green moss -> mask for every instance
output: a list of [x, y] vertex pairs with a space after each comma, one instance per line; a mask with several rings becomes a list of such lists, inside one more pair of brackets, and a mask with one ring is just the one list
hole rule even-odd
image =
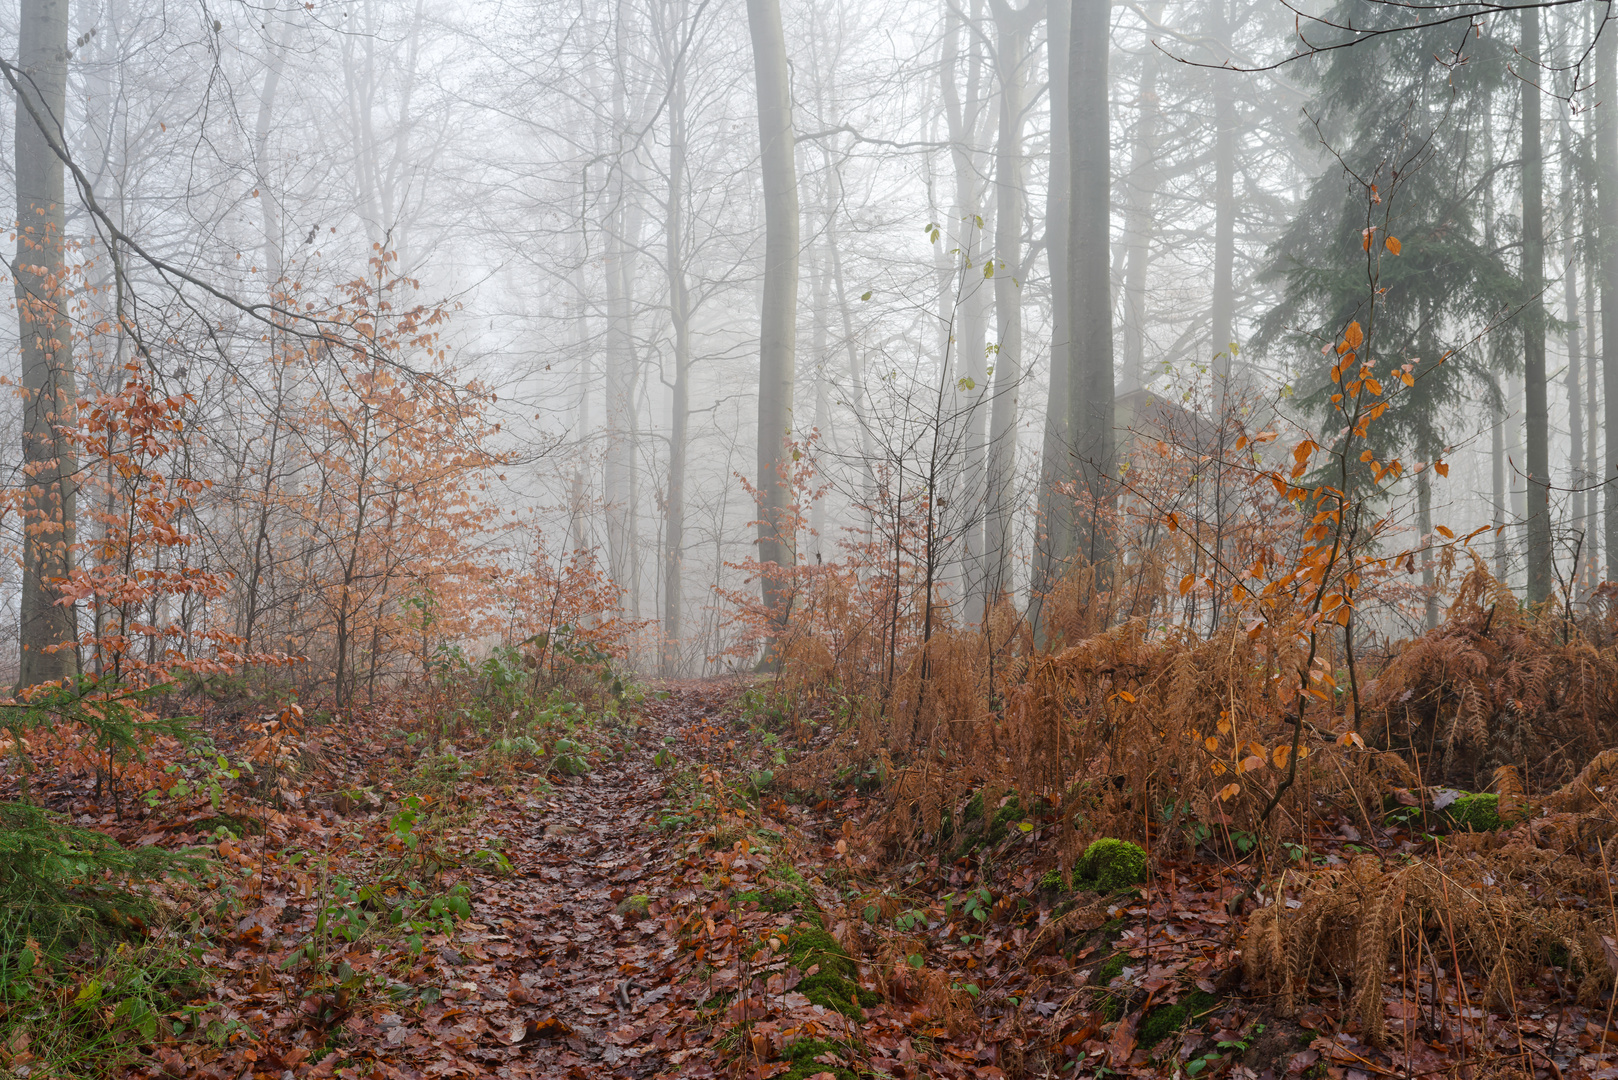
[[962, 817], [962, 822], [968, 824], [982, 819], [984, 815], [984, 801], [981, 790], [972, 795], [965, 806]]
[[1011, 824], [1022, 819], [1023, 813], [1019, 799], [1013, 796], [1007, 803], [996, 811], [989, 823], [984, 838], [984, 843], [991, 846], [1000, 843], [1007, 835]]
[[805, 971], [818, 964], [822, 971], [832, 971], [847, 978], [857, 974], [857, 966], [830, 934], [818, 927], [797, 930], [788, 937], [786, 951], [793, 965]]
[[823, 970], [802, 980], [795, 989], [813, 1003], [835, 1011], [857, 1022], [865, 1020], [863, 1005], [875, 1004], [881, 1000], [880, 996], [871, 991], [863, 991], [854, 983], [835, 972]]
[[814, 1057], [833, 1052], [846, 1060], [851, 1057], [851, 1049], [845, 1044], [834, 1043], [823, 1039], [803, 1039], [787, 1045], [782, 1052], [782, 1057], [792, 1063], [792, 1067], [781, 1076], [781, 1080], [803, 1080], [823, 1072], [829, 1072], [839, 1080], [857, 1080], [856, 1074], [848, 1068], [831, 1066], [815, 1061]]
[[1447, 815], [1457, 828], [1480, 832], [1498, 829], [1502, 824], [1498, 811], [1498, 795], [1491, 793], [1470, 793], [1458, 798], [1446, 808]]
[[1139, 1046], [1148, 1048], [1183, 1029], [1194, 1018], [1218, 1005], [1218, 998], [1201, 991], [1195, 991], [1174, 1004], [1153, 1009], [1143, 1020], [1138, 1030], [1137, 1040]]
[[263, 822], [257, 818], [235, 815], [221, 815], [196, 821], [191, 828], [199, 835], [215, 834], [219, 828], [224, 828], [238, 838], [250, 835], [262, 835], [265, 831]]
[[1143, 849], [1134, 843], [1110, 838], [1103, 838], [1094, 842], [1088, 847], [1076, 868], [1079, 877], [1093, 884], [1098, 891], [1111, 892], [1144, 883], [1146, 879], [1147, 857]]
[[1060, 891], [1063, 887], [1062, 876], [1059, 868], [1052, 868], [1041, 877], [1038, 886], [1041, 890], [1054, 891]]
[[619, 915], [633, 915], [643, 919], [649, 915], [650, 896], [646, 894], [636, 894], [626, 897], [617, 904], [616, 910]]
[[1095, 979], [1099, 984], [1104, 986], [1108, 984], [1115, 978], [1122, 974], [1123, 968], [1127, 965], [1128, 955], [1124, 952], [1117, 952], [1110, 955], [1097, 971]]
[[804, 978], [795, 989], [813, 1003], [835, 1011], [855, 1021], [864, 1021], [863, 1007], [878, 1004], [882, 999], [881, 994], [861, 988], [856, 981], [857, 965], [842, 949], [832, 936], [818, 926], [808, 926], [794, 931], [787, 936], [785, 952], [792, 966], [803, 972], [819, 969]]

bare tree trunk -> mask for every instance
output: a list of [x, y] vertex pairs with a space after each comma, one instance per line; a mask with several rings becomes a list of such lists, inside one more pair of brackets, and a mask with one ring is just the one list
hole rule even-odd
[[[1549, 500], [1549, 424], [1543, 308], [1544, 275], [1543, 260], [1543, 165], [1541, 92], [1536, 82], [1520, 79], [1522, 98], [1523, 281], [1528, 300], [1523, 314], [1528, 500], [1527, 557], [1528, 575], [1527, 600], [1530, 605], [1540, 605], [1552, 595], [1554, 568]], [[1540, 54], [1540, 16], [1537, 8], [1522, 11], [1522, 54], [1536, 61]]]
[[1110, 145], [1107, 71], [1111, 6], [1106, 0], [1073, 0], [1071, 30], [1069, 123], [1072, 171], [1070, 239], [1068, 254], [1072, 336], [1069, 425], [1076, 464], [1075, 550], [1088, 562], [1100, 562], [1111, 553], [1105, 510], [1110, 500], [1115, 451], [1115, 401], [1110, 264]]
[[638, 558], [635, 513], [637, 417], [636, 398], [638, 367], [634, 337], [634, 260], [639, 247], [642, 216], [632, 181], [633, 157], [628, 141], [631, 136], [625, 66], [630, 61], [629, 32], [620, 10], [616, 32], [616, 62], [613, 77], [613, 156], [610, 164], [606, 270], [607, 317], [605, 359], [604, 420], [606, 433], [605, 490], [609, 571], [615, 583], [628, 593], [632, 612], [638, 609]]
[[[829, 346], [830, 296], [831, 278], [828, 253], [822, 244], [812, 263], [812, 350], [814, 405], [814, 427], [819, 434], [816, 450], [817, 474], [820, 470], [821, 454], [838, 452], [831, 440], [831, 413], [830, 390], [827, 375]], [[823, 562], [826, 543], [825, 531], [827, 527], [825, 499], [816, 498], [810, 508], [808, 542], [811, 547], [811, 554], [817, 563]], [[823, 221], [828, 223], [834, 207], [827, 201], [823, 208]]]
[[[1584, 529], [1585, 507], [1583, 457], [1583, 345], [1580, 322], [1577, 250], [1572, 238], [1573, 224], [1579, 220], [1574, 197], [1573, 177], [1577, 156], [1572, 126], [1564, 116], [1561, 124], [1562, 154], [1563, 160], [1561, 198], [1562, 213], [1569, 223], [1569, 234], [1563, 244], [1565, 318], [1568, 325], [1566, 344], [1568, 355], [1566, 386], [1568, 398], [1569, 448], [1568, 473], [1572, 490], [1571, 526], [1576, 532]], [[1570, 570], [1569, 579], [1575, 597], [1580, 591], [1582, 566], [1589, 556], [1583, 544], [1578, 547], [1578, 557]]]
[[[1605, 466], [1599, 478], [1604, 494], [1602, 538], [1606, 564], [1605, 580], [1618, 580], [1618, 485], [1611, 482], [1618, 473], [1618, 386], [1618, 122], [1613, 109], [1597, 109], [1596, 114], [1596, 158], [1597, 194], [1600, 212], [1600, 251], [1602, 394], [1604, 406]], [[1596, 46], [1598, 83], [1604, 87], [1618, 86], [1618, 36], [1610, 32], [1601, 34]]]
[[1041, 12], [1040, 0], [1032, 0], [1021, 10], [1012, 9], [1006, 0], [990, 0], [997, 31], [996, 60], [1000, 99], [995, 175], [997, 197], [994, 294], [999, 339], [994, 368], [987, 483], [985, 490], [985, 579], [977, 601], [968, 607], [968, 622], [979, 622], [1001, 593], [1012, 589], [1012, 526], [1015, 507], [1018, 401], [1023, 374], [1021, 289], [1027, 273], [1021, 244], [1025, 204], [1023, 130], [1029, 63], [1028, 35]]
[[1071, 0], [1047, 0], [1047, 47], [1051, 125], [1049, 177], [1045, 219], [1046, 256], [1050, 274], [1052, 305], [1049, 382], [1042, 442], [1035, 555], [1030, 614], [1036, 632], [1043, 641], [1042, 598], [1052, 585], [1058, 560], [1073, 549], [1071, 502], [1057, 494], [1057, 485], [1070, 474], [1070, 445], [1067, 426], [1070, 409], [1069, 379], [1071, 370], [1068, 247], [1070, 223], [1071, 174], [1069, 146], [1069, 99], [1068, 60], [1071, 43]]
[[[1148, 49], [1143, 56], [1138, 92], [1138, 117], [1129, 171], [1125, 231], [1124, 307], [1123, 311], [1124, 383], [1126, 390], [1145, 385], [1145, 328], [1147, 321], [1147, 286], [1153, 224], [1153, 206], [1158, 183], [1157, 167], [1159, 102], [1158, 95], [1159, 64], [1156, 49]], [[1159, 2], [1148, 9], [1148, 16], [1154, 24], [1160, 17], [1162, 6]]]
[[972, 0], [968, 14], [972, 24], [964, 29], [966, 41], [964, 83], [957, 83], [962, 62], [962, 17], [955, 3], [946, 4], [946, 26], [940, 70], [942, 99], [949, 132], [954, 179], [954, 207], [948, 232], [956, 252], [950, 286], [943, 294], [942, 320], [951, 330], [955, 379], [950, 380], [948, 415], [962, 418], [961, 486], [955, 497], [962, 511], [960, 589], [968, 597], [967, 622], [975, 622], [981, 615], [981, 591], [984, 582], [985, 524], [989, 407], [987, 340], [990, 292], [981, 264], [1000, 253], [983, 254], [985, 218], [995, 216], [982, 204], [985, 196], [980, 148], [987, 138], [991, 117], [986, 105], [985, 66], [975, 28], [981, 23], [983, 0]]
[[[1215, 145], [1215, 235], [1212, 298], [1210, 310], [1210, 346], [1213, 357], [1214, 375], [1215, 414], [1223, 424], [1230, 374], [1233, 339], [1234, 289], [1235, 145], [1239, 135], [1235, 102], [1227, 73], [1211, 72], [1214, 89]], [[1213, 0], [1215, 32], [1219, 45], [1228, 49], [1232, 29], [1228, 14], [1228, 0]]]
[[[1604, 344], [1601, 339], [1601, 317], [1597, 305], [1601, 260], [1598, 239], [1600, 233], [1598, 200], [1590, 180], [1585, 180], [1584, 227], [1585, 280], [1583, 325], [1585, 329], [1585, 439], [1583, 476], [1586, 484], [1597, 485], [1601, 476], [1599, 437], [1601, 425], [1599, 380], [1602, 376], [1600, 358], [1603, 354]], [[1586, 492], [1584, 530], [1586, 551], [1585, 568], [1585, 591], [1593, 591], [1603, 578], [1600, 496], [1598, 488], [1593, 486]], [[1589, 140], [1589, 121], [1587, 113], [1586, 132]]]
[[[799, 208], [789, 74], [779, 0], [746, 0], [757, 90], [765, 219], [765, 272], [762, 301], [757, 446], [757, 482], [761, 496], [759, 528], [759, 561], [790, 567], [795, 561], [790, 478], [784, 475], [784, 442], [791, 433], [799, 247]], [[764, 602], [779, 625], [787, 617], [785, 598], [765, 577], [761, 582]]]
[[[685, 503], [685, 479], [689, 430], [691, 302], [684, 261], [684, 217], [686, 153], [686, 90], [683, 52], [669, 56], [669, 175], [665, 233], [670, 312], [674, 341], [674, 377], [672, 390], [670, 452], [666, 506], [662, 675], [668, 679], [678, 675], [681, 662], [680, 644], [683, 618], [683, 566]], [[678, 0], [670, 6], [671, 32], [662, 36], [671, 43], [684, 20], [684, 4]]]
[[23, 585], [20, 611], [21, 687], [77, 675], [76, 624], [74, 606], [58, 604], [54, 581], [65, 579], [73, 569], [76, 507], [75, 456], [59, 428], [72, 423], [76, 395], [71, 326], [62, 306], [66, 295], [64, 166], [55, 149], [65, 146], [64, 135], [69, 6], [67, 0], [22, 0], [18, 56], [26, 90], [17, 101], [14, 134], [18, 226], [14, 282], [19, 313], [24, 400]]

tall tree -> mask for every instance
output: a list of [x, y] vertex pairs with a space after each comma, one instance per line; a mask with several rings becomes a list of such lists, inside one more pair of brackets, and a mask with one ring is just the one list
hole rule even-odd
[[[1599, 479], [1604, 494], [1602, 536], [1607, 580], [1618, 580], [1618, 484], [1611, 483], [1618, 469], [1618, 379], [1618, 119], [1614, 115], [1618, 108], [1596, 109], [1596, 159], [1597, 197], [1600, 218], [1599, 241], [1601, 308], [1601, 356], [1605, 441], [1605, 467]], [[1597, 83], [1609, 100], [1618, 81], [1618, 36], [1609, 31], [1600, 35], [1596, 43]]]
[[1104, 516], [1115, 452], [1115, 403], [1112, 307], [1109, 269], [1111, 189], [1108, 65], [1111, 8], [1107, 0], [1074, 0], [1071, 8], [1069, 130], [1071, 189], [1068, 259], [1068, 291], [1071, 326], [1068, 426], [1078, 500], [1074, 512], [1073, 551], [1087, 561], [1098, 562], [1109, 554]]
[[975, 0], [965, 9], [947, 2], [940, 68], [940, 90], [949, 138], [954, 187], [949, 236], [953, 243], [953, 259], [941, 252], [941, 320], [947, 328], [946, 355], [954, 360], [950, 411], [961, 418], [961, 489], [956, 504], [972, 510], [962, 527], [961, 582], [967, 597], [966, 620], [974, 623], [981, 615], [985, 548], [985, 517], [990, 382], [988, 377], [987, 340], [990, 298], [1000, 298], [982, 274], [982, 267], [997, 254], [987, 253], [986, 221], [994, 222], [999, 204], [986, 205], [984, 177], [989, 167], [984, 150], [998, 116], [991, 108], [990, 68], [985, 53], [986, 38], [982, 26], [983, 0]]
[[[1213, 82], [1215, 131], [1215, 226], [1213, 280], [1210, 313], [1210, 345], [1214, 359], [1216, 410], [1223, 416], [1231, 369], [1234, 311], [1235, 216], [1237, 207], [1235, 198], [1236, 144], [1240, 137], [1234, 92], [1230, 79], [1216, 73]], [[1229, 0], [1213, 0], [1213, 32], [1218, 48], [1228, 49], [1232, 30], [1228, 8]]]
[[74, 607], [58, 603], [53, 581], [67, 578], [74, 564], [76, 492], [74, 455], [61, 430], [69, 422], [77, 399], [71, 327], [66, 310], [64, 165], [59, 153], [64, 147], [69, 0], [22, 0], [18, 47], [22, 89], [16, 108], [14, 143], [18, 225], [14, 282], [19, 313], [24, 404], [23, 584], [20, 626], [21, 660], [19, 685], [28, 686], [73, 675], [78, 671]]
[[[1125, 254], [1123, 320], [1123, 375], [1126, 390], [1145, 385], [1145, 330], [1148, 319], [1147, 286], [1153, 230], [1153, 214], [1159, 174], [1159, 51], [1150, 42], [1142, 54], [1138, 90], [1137, 119], [1127, 180], [1127, 204], [1124, 233]], [[1149, 26], [1161, 19], [1161, 2], [1147, 8]]]
[[658, 9], [668, 25], [659, 27], [660, 59], [666, 77], [669, 157], [665, 222], [665, 269], [669, 293], [669, 311], [673, 341], [674, 380], [670, 391], [670, 450], [667, 485], [664, 566], [663, 642], [662, 671], [665, 678], [677, 676], [681, 662], [680, 642], [683, 626], [683, 575], [687, 453], [689, 441], [692, 301], [685, 263], [687, 241], [685, 218], [688, 124], [687, 110], [686, 59], [689, 37], [682, 43], [679, 39], [687, 34], [685, 0], [672, 0]]
[[1000, 114], [995, 166], [996, 204], [995, 271], [994, 288], [998, 338], [994, 369], [987, 486], [985, 490], [985, 580], [974, 613], [980, 616], [1012, 582], [1012, 520], [1016, 504], [1015, 475], [1019, 391], [1023, 376], [1023, 318], [1021, 292], [1027, 273], [1022, 244], [1025, 205], [1024, 130], [1029, 67], [1033, 60], [1028, 39], [1044, 7], [1038, 0], [1030, 0], [1019, 10], [1004, 0], [990, 0], [996, 31], [996, 68], [1000, 91]]
[[[795, 334], [799, 248], [799, 207], [789, 73], [779, 0], [747, 0], [748, 21], [754, 55], [765, 222], [765, 269], [762, 300], [757, 431], [757, 482], [761, 496], [758, 554], [760, 562], [789, 565], [795, 560], [790, 478], [783, 475], [784, 442], [790, 434], [795, 355]], [[762, 582], [765, 603], [779, 620], [786, 616], [784, 600], [765, 577]]]
[[[1549, 414], [1547, 391], [1544, 304], [1544, 250], [1542, 104], [1537, 69], [1519, 71], [1522, 99], [1522, 277], [1526, 303], [1522, 315], [1526, 425], [1526, 463], [1528, 495], [1527, 546], [1527, 599], [1530, 605], [1541, 604], [1551, 596], [1554, 574], [1549, 497]], [[1537, 63], [1540, 55], [1540, 13], [1536, 7], [1521, 11], [1521, 52], [1527, 64]]]
[[1068, 61], [1071, 44], [1071, 0], [1047, 0], [1047, 58], [1050, 119], [1049, 162], [1044, 236], [1050, 276], [1051, 309], [1048, 383], [1045, 423], [1043, 430], [1031, 606], [1036, 633], [1044, 634], [1038, 610], [1057, 570], [1057, 561], [1072, 549], [1071, 509], [1067, 500], [1058, 496], [1057, 485], [1068, 476], [1068, 436], [1070, 355], [1069, 270], [1068, 251], [1071, 189]]

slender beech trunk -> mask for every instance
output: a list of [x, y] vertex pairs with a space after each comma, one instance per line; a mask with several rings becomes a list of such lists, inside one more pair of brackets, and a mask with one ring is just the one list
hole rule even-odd
[[[1600, 224], [1599, 246], [1600, 252], [1602, 394], [1604, 407], [1605, 463], [1599, 478], [1604, 495], [1602, 536], [1607, 580], [1618, 580], [1618, 485], [1612, 482], [1618, 474], [1618, 406], [1618, 118], [1613, 115], [1618, 108], [1596, 109], [1596, 169]], [[1597, 42], [1597, 81], [1609, 98], [1618, 82], [1618, 35], [1608, 30]]]
[[[1598, 586], [1603, 577], [1600, 498], [1598, 485], [1601, 474], [1599, 437], [1601, 426], [1599, 382], [1602, 376], [1600, 359], [1602, 352], [1600, 313], [1598, 307], [1600, 268], [1598, 202], [1591, 185], [1593, 181], [1587, 178], [1584, 182], [1584, 310], [1583, 321], [1585, 344], [1585, 437], [1583, 477], [1590, 489], [1586, 491], [1584, 530], [1586, 554], [1585, 565], [1585, 589], [1587, 593]], [[1593, 142], [1587, 113], [1585, 142], [1587, 147]]]
[[605, 490], [609, 571], [615, 584], [627, 592], [632, 610], [638, 608], [637, 537], [634, 523], [636, 476], [636, 384], [638, 375], [634, 334], [635, 257], [639, 248], [642, 216], [630, 173], [634, 166], [624, 65], [630, 62], [629, 31], [621, 11], [616, 34], [616, 58], [612, 89], [613, 127], [610, 138], [615, 153], [609, 164], [606, 281], [607, 320], [605, 358], [604, 419], [606, 431]]
[[825, 248], [830, 264], [831, 283], [839, 310], [841, 332], [849, 369], [850, 391], [846, 403], [853, 413], [858, 434], [863, 476], [864, 522], [863, 529], [868, 539], [871, 531], [877, 496], [875, 468], [877, 451], [874, 432], [867, 416], [867, 394], [864, 365], [854, 331], [852, 308], [848, 298], [837, 231], [836, 209], [841, 203], [841, 177], [839, 164], [828, 145], [824, 150], [828, 190], [827, 202], [828, 210], [825, 226]]
[[1110, 4], [1105, 0], [1073, 0], [1071, 29], [1069, 125], [1071, 154], [1071, 211], [1068, 258], [1072, 348], [1069, 411], [1069, 427], [1076, 467], [1075, 548], [1085, 561], [1098, 563], [1110, 554], [1106, 515], [1115, 456], [1112, 304], [1109, 279], [1110, 221], [1110, 148], [1107, 68], [1109, 48]]
[[[1577, 250], [1573, 238], [1573, 229], [1569, 228], [1562, 250], [1565, 318], [1568, 325], [1566, 344], [1568, 355], [1566, 374], [1569, 434], [1568, 480], [1572, 490], [1571, 525], [1575, 531], [1583, 531], [1585, 512], [1584, 477], [1582, 465], [1584, 412], [1582, 398], [1583, 343], [1580, 323]], [[1573, 176], [1577, 161], [1577, 150], [1571, 125], [1564, 116], [1560, 130], [1563, 160], [1561, 195], [1562, 212], [1572, 226], [1578, 219], [1574, 195]], [[1580, 593], [1581, 570], [1588, 553], [1581, 543], [1569, 579], [1575, 597]]]
[[62, 308], [66, 293], [64, 165], [54, 149], [64, 146], [69, 3], [65, 0], [21, 0], [18, 50], [25, 89], [16, 106], [14, 143], [18, 225], [14, 282], [19, 314], [24, 405], [23, 428], [23, 583], [20, 612], [20, 686], [63, 679], [79, 672], [74, 606], [58, 604], [54, 582], [68, 577], [74, 564], [76, 493], [74, 453], [60, 429], [72, 422], [76, 393], [71, 326]]
[[[1527, 558], [1528, 574], [1527, 600], [1530, 605], [1539, 605], [1550, 597], [1555, 579], [1549, 500], [1549, 437], [1543, 293], [1545, 287], [1543, 261], [1543, 164], [1541, 90], [1532, 79], [1520, 80], [1522, 99], [1523, 280], [1528, 302], [1523, 314], [1527, 492], [1528, 498]], [[1522, 11], [1522, 53], [1536, 61], [1540, 54], [1540, 13], [1536, 8]]]
[[[1147, 285], [1153, 227], [1153, 208], [1158, 182], [1159, 61], [1156, 50], [1148, 47], [1143, 56], [1138, 90], [1137, 123], [1129, 171], [1125, 228], [1125, 249], [1123, 325], [1124, 360], [1123, 368], [1125, 390], [1145, 386], [1145, 328], [1147, 320]], [[1162, 6], [1159, 2], [1148, 9], [1148, 16], [1154, 23], [1160, 18]]]
[[[685, 479], [689, 434], [691, 297], [684, 264], [685, 232], [686, 86], [683, 54], [677, 52], [669, 57], [669, 94], [666, 108], [669, 119], [669, 165], [668, 202], [665, 213], [666, 268], [674, 353], [674, 377], [671, 392], [670, 451], [667, 489], [663, 585], [664, 589], [662, 675], [669, 679], [680, 673], [683, 612], [683, 580]], [[684, 3], [676, 0], [670, 20], [673, 32], [664, 36], [673, 39], [683, 22]]]
[[[1225, 413], [1233, 347], [1234, 287], [1234, 221], [1236, 210], [1234, 188], [1236, 145], [1239, 135], [1235, 101], [1229, 73], [1212, 71], [1215, 126], [1215, 227], [1212, 293], [1210, 309], [1210, 347], [1213, 356], [1215, 411], [1222, 424]], [[1228, 12], [1229, 0], [1213, 0], [1215, 34], [1220, 47], [1228, 49], [1232, 29]]]
[[[1433, 532], [1432, 507], [1432, 463], [1437, 455], [1436, 436], [1429, 427], [1419, 432], [1415, 449], [1422, 466], [1416, 477], [1418, 512], [1417, 528], [1422, 548], [1420, 563], [1424, 601], [1424, 627], [1429, 630], [1437, 628], [1439, 607], [1436, 583], [1436, 567], [1430, 548]], [[1436, 325], [1437, 314], [1427, 302], [1422, 302], [1418, 310], [1417, 355], [1425, 359], [1437, 356]]]
[[1045, 219], [1045, 245], [1052, 301], [1049, 380], [1041, 453], [1035, 557], [1030, 616], [1039, 639], [1043, 643], [1042, 600], [1060, 572], [1059, 561], [1073, 550], [1071, 500], [1057, 494], [1057, 485], [1067, 479], [1071, 470], [1069, 430], [1071, 353], [1068, 243], [1070, 226], [1071, 174], [1069, 144], [1069, 99], [1068, 60], [1071, 43], [1071, 0], [1047, 0], [1047, 53], [1051, 124], [1049, 174]]
[[956, 3], [946, 3], [946, 25], [940, 69], [940, 89], [949, 135], [954, 185], [954, 203], [949, 231], [955, 249], [949, 287], [942, 297], [944, 322], [951, 327], [952, 350], [940, 362], [953, 362], [955, 378], [948, 380], [947, 415], [961, 418], [962, 457], [957, 501], [962, 551], [959, 572], [961, 591], [968, 597], [967, 622], [975, 622], [980, 615], [985, 573], [985, 525], [989, 408], [987, 341], [991, 287], [985, 282], [983, 261], [1001, 257], [997, 250], [985, 254], [985, 218], [995, 217], [985, 203], [983, 147], [993, 123], [984, 92], [987, 75], [982, 48], [974, 29], [982, 23], [983, 0], [972, 0], [966, 13], [971, 25], [965, 27]]
[[[816, 449], [817, 472], [820, 471], [821, 454], [837, 455], [838, 449], [831, 433], [832, 414], [827, 369], [828, 364], [831, 278], [828, 255], [822, 243], [814, 254], [812, 265], [812, 351], [814, 406], [814, 427], [818, 434]], [[808, 540], [814, 562], [822, 563], [826, 542], [826, 499], [816, 498], [810, 507]], [[828, 202], [823, 207], [822, 221], [828, 220], [833, 211]]]
[[[760, 337], [759, 399], [757, 419], [757, 482], [761, 498], [758, 532], [760, 562], [789, 567], [795, 562], [790, 476], [784, 476], [784, 443], [791, 432], [799, 246], [799, 198], [796, 175], [789, 75], [779, 0], [747, 0], [746, 8], [753, 49], [759, 120], [761, 165], [765, 214], [765, 258]], [[788, 614], [785, 595], [766, 577], [761, 578], [762, 597], [778, 625], [783, 625]]]
[[1001, 97], [995, 171], [996, 193], [996, 223], [994, 296], [999, 340], [994, 367], [985, 500], [985, 579], [977, 601], [968, 608], [968, 622], [978, 622], [1003, 591], [1012, 589], [1012, 527], [1015, 508], [1017, 436], [1020, 384], [1023, 376], [1021, 287], [1026, 275], [1021, 244], [1025, 205], [1025, 161], [1023, 138], [1029, 63], [1028, 36], [1041, 12], [1038, 0], [1032, 0], [1021, 10], [1012, 9], [1006, 0], [990, 0], [997, 31], [996, 65]]

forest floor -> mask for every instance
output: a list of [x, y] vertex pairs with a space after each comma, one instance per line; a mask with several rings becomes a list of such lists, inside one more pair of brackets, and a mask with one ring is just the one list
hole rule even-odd
[[[117, 949], [81, 948], [34, 971], [40, 1001], [54, 1002], [54, 1023], [0, 1002], [0, 1076], [84, 1075], [62, 1049], [94, 1027], [117, 1046], [95, 1059], [150, 1078], [692, 1077], [785, 1078], [1166, 1076], [1359, 1080], [1373, 1076], [1618, 1078], [1618, 1040], [1610, 1002], [1581, 1006], [1553, 967], [1520, 994], [1514, 1019], [1483, 1007], [1482, 991], [1432, 994], [1445, 962], [1435, 956], [1426, 996], [1389, 991], [1381, 1046], [1351, 1012], [1348, 980], [1314, 986], [1290, 1017], [1244, 986], [1239, 947], [1248, 870], [1235, 857], [1159, 861], [1147, 885], [1108, 894], [1064, 889], [1055, 877], [1054, 828], [1005, 796], [931, 850], [877, 849], [864, 826], [893, 803], [852, 775], [847, 789], [807, 796], [777, 790], [774, 776], [793, 734], [746, 680], [657, 685], [620, 719], [560, 711], [567, 737], [538, 759], [509, 737], [421, 738], [436, 722], [404, 705], [309, 733], [276, 775], [260, 774], [257, 799], [228, 774], [136, 810], [96, 817], [87, 791], [57, 787], [46, 800], [130, 844], [212, 848], [232, 873], [166, 892]], [[1416, 842], [1407, 832], [1365, 837], [1345, 822], [1312, 840], [1299, 874], [1371, 853], [1396, 858]], [[824, 739], [826, 728], [797, 727], [802, 738]]]

